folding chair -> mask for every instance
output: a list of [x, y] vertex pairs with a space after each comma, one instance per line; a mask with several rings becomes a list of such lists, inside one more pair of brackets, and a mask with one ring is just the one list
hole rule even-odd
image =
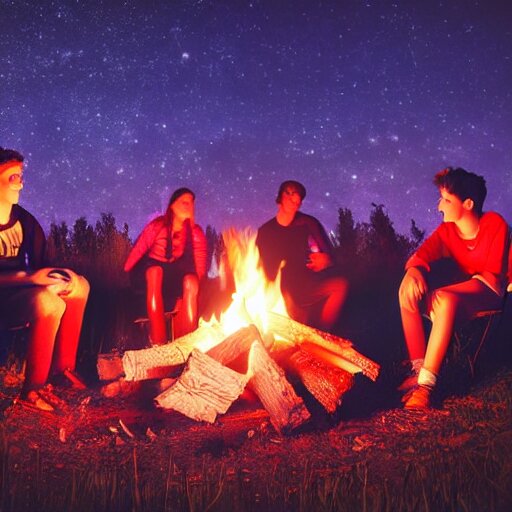
[[[462, 351], [468, 350], [474, 334], [478, 328], [476, 324], [483, 326], [476, 349], [466, 354], [470, 372], [471, 378], [475, 378], [475, 370], [477, 361], [480, 353], [493, 329], [500, 319], [504, 309], [504, 303], [502, 309], [490, 310], [484, 310], [477, 312], [468, 324], [454, 331], [454, 336], [456, 341]], [[463, 339], [469, 336], [469, 340], [464, 346]]]
[[0, 363], [2, 364], [6, 363], [9, 365], [14, 362], [19, 368], [20, 373], [24, 373], [25, 367], [25, 361], [24, 352], [26, 348], [26, 341], [25, 334], [30, 325], [28, 322], [27, 323], [11, 326], [7, 326], [0, 324]]

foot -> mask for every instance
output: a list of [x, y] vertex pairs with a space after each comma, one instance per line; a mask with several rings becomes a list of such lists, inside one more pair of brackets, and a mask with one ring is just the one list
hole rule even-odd
[[56, 410], [61, 412], [65, 412], [70, 407], [67, 403], [56, 395], [53, 390], [53, 386], [50, 384], [48, 384], [42, 388], [38, 390], [38, 392], [41, 398], [48, 403]]
[[37, 390], [31, 390], [25, 393], [22, 393], [18, 401], [21, 405], [30, 408], [49, 412], [54, 411], [54, 407], [44, 399], [42, 397]]
[[430, 398], [432, 390], [425, 386], [419, 385], [412, 390], [405, 402], [404, 407], [407, 409], [425, 409], [430, 407]]

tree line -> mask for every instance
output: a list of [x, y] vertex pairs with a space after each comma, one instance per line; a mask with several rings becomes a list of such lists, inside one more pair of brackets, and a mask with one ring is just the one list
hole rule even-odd
[[[351, 209], [339, 207], [337, 226], [329, 233], [335, 249], [336, 261], [352, 278], [356, 283], [369, 279], [378, 280], [402, 274], [405, 261], [423, 240], [425, 234], [412, 219], [410, 233], [405, 235], [397, 232], [383, 204], [373, 204], [368, 222], [355, 222]], [[65, 222], [51, 224], [48, 236], [48, 257], [51, 265], [69, 267], [86, 276], [94, 285], [104, 288], [122, 288], [129, 285], [128, 278], [123, 270], [123, 265], [132, 246], [132, 241], [129, 236], [129, 226], [125, 223], [121, 228], [117, 226], [116, 219], [112, 213], [102, 213], [94, 226], [84, 217], [78, 218], [71, 227]], [[222, 236], [214, 227], [207, 225], [205, 232], [208, 244], [208, 259], [210, 266], [218, 264], [223, 250]]]

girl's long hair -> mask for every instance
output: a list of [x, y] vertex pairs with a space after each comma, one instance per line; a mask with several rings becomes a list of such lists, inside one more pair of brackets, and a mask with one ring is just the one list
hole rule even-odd
[[[167, 228], [167, 241], [166, 256], [169, 260], [172, 255], [172, 231], [174, 219], [174, 213], [171, 207], [174, 202], [182, 195], [188, 193], [195, 199], [195, 193], [186, 187], [182, 187], [174, 191], [169, 200], [165, 215], [164, 216], [164, 222]], [[185, 231], [185, 242], [184, 255], [190, 256], [193, 252], [192, 233], [192, 228], [194, 224], [193, 216], [191, 219], [186, 219], [183, 224], [183, 228]]]

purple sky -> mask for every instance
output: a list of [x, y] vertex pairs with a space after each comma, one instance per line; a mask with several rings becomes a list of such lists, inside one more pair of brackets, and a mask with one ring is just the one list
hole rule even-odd
[[447, 165], [460, 166], [486, 176], [489, 191], [486, 209], [494, 209], [512, 221], [512, 5], [505, 1], [300, 1], [187, 0], [106, 2], [107, 7], [80, 0], [46, 1], [0, 0], [2, 35], [0, 39], [0, 145], [20, 150], [26, 156], [26, 187], [19, 202], [37, 216], [46, 230], [52, 221], [72, 223], [82, 215], [94, 224], [101, 212], [113, 212], [120, 226], [126, 221], [134, 238], [149, 218], [163, 209], [173, 189], [186, 185], [197, 192], [197, 221], [204, 226], [258, 226], [275, 213], [275, 194], [281, 180], [292, 178], [302, 181], [309, 191], [302, 210], [318, 217], [328, 229], [334, 229], [338, 207], [351, 208], [357, 221], [367, 221], [372, 203], [384, 204], [399, 233], [408, 233], [411, 218], [429, 231], [441, 220], [435, 209], [438, 194], [431, 182], [434, 173]]

